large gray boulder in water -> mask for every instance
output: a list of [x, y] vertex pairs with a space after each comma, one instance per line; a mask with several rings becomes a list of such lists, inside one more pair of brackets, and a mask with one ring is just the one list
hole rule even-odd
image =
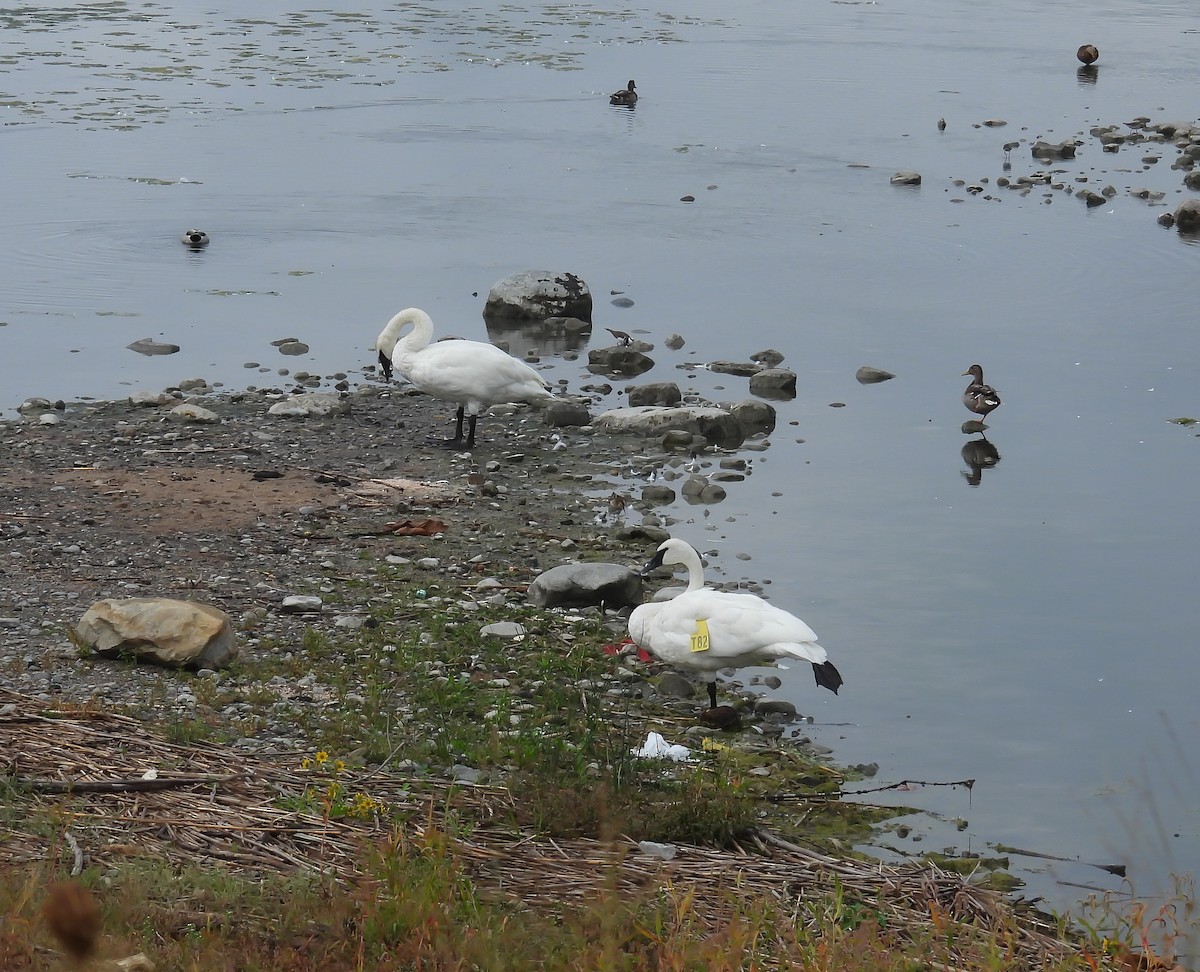
[[590, 323], [592, 319], [592, 296], [586, 283], [577, 275], [567, 272], [558, 273], [540, 270], [531, 270], [515, 274], [496, 282], [489, 293], [484, 308], [484, 317], [541, 320], [551, 317], [575, 318]]

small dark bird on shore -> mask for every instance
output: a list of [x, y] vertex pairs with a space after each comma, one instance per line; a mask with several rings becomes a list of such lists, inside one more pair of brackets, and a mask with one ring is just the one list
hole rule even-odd
[[624, 347], [628, 347], [632, 345], [632, 336], [628, 333], [621, 330], [616, 330], [609, 328], [605, 329]]
[[1086, 44], [1079, 47], [1077, 51], [1077, 57], [1080, 62], [1085, 65], [1091, 65], [1099, 58], [1099, 51], [1094, 45]]
[[991, 411], [1000, 406], [1001, 400], [995, 389], [983, 382], [983, 370], [980, 364], [973, 364], [969, 369], [963, 372], [963, 376], [971, 376], [971, 382], [965, 390], [962, 396], [963, 403], [969, 410], [985, 418]]
[[635, 81], [631, 79], [628, 82], [626, 88], [615, 92], [610, 95], [610, 105], [625, 106], [631, 107], [637, 103], [638, 95], [636, 88]]

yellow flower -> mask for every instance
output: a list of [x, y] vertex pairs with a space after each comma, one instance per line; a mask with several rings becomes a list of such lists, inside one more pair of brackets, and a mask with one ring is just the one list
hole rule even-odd
[[343, 760], [339, 759], [334, 762], [334, 772], [339, 774], [344, 771], [346, 767], [346, 763]]
[[307, 770], [311, 768], [313, 764], [312, 758], [306, 757], [301, 761], [301, 769]]
[[323, 766], [329, 759], [329, 753], [323, 750], [317, 752], [315, 756], [315, 761], [318, 766]]
[[382, 807], [381, 803], [368, 795], [361, 793], [356, 793], [353, 805], [350, 810], [350, 815], [357, 817], [366, 818], [371, 816], [380, 811]]

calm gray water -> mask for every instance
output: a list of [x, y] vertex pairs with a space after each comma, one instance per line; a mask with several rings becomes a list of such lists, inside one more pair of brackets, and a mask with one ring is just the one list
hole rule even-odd
[[[273, 383], [244, 364], [328, 373], [358, 369], [377, 330], [401, 306], [423, 306], [443, 331], [483, 339], [482, 298], [497, 278], [536, 266], [579, 272], [598, 296], [596, 324], [643, 332], [659, 345], [655, 377], [728, 399], [746, 397], [746, 380], [676, 366], [778, 347], [801, 378], [799, 398], [779, 405], [779, 430], [723, 504], [675, 509], [679, 527], [725, 579], [770, 580], [769, 596], [813, 624], [847, 679], [840, 698], [818, 693], [801, 670], [785, 676], [784, 694], [817, 719], [812, 733], [847, 762], [879, 761], [877, 784], [976, 779], [973, 793], [936, 787], [877, 796], [927, 809], [900, 851], [1007, 844], [1085, 861], [1128, 864], [1134, 889], [1152, 894], [1199, 865], [1197, 715], [1195, 487], [1200, 440], [1168, 419], [1200, 415], [1195, 297], [1200, 249], [1154, 223], [1159, 211], [1125, 191], [1146, 186], [1182, 199], [1172, 148], [1148, 166], [1145, 146], [1104, 154], [1088, 129], [1137, 117], [1194, 121], [1198, 16], [1190, 0], [1034, 2], [714, 3], [685, 5], [503, 4], [447, 13], [440, 4], [366, 5], [351, 13], [223, 3], [23, 5], [0, 12], [0, 100], [5, 166], [0, 213], [0, 409], [33, 395], [112, 397], [197, 376], [234, 385]], [[1089, 209], [1067, 192], [995, 190], [995, 179], [1042, 169], [1021, 146], [1003, 171], [1005, 141], [1082, 135], [1085, 143], [1060, 178], [1119, 189], [1110, 204]], [[973, 488], [964, 477], [960, 372], [977, 360], [1005, 398], [988, 435], [1002, 458]], [[1028, 859], [1030, 890], [1062, 905], [1116, 880], [1095, 869]], [[643, 96], [635, 112], [609, 109], [605, 95], [635, 77]], [[182, 345], [181, 354], [147, 359], [124, 348], [144, 336]], [[1073, 51], [1086, 41], [1102, 50], [1095, 77], [1080, 77]], [[896, 381], [863, 388], [852, 377], [862, 363], [895, 371]], [[313, 348], [306, 358], [281, 358], [269, 342], [295, 335]], [[214, 244], [192, 254], [177, 239], [191, 225], [208, 230]], [[584, 384], [581, 362], [548, 361], [550, 376]], [[890, 187], [887, 177], [907, 167], [925, 175], [919, 191]], [[680, 353], [660, 346], [676, 330], [689, 341]], [[629, 310], [607, 305], [610, 290], [635, 299]], [[937, 816], [969, 820], [962, 834]], [[987, 185], [974, 196], [954, 181]]]

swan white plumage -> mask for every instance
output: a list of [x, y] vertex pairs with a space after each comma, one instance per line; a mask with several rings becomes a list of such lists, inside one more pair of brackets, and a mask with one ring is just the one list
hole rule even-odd
[[642, 573], [648, 573], [663, 565], [685, 565], [689, 575], [687, 588], [671, 600], [642, 604], [631, 613], [628, 625], [629, 635], [636, 644], [668, 664], [698, 672], [706, 680], [712, 708], [717, 707], [716, 676], [719, 669], [771, 664], [786, 657], [811, 662], [817, 684], [836, 693], [844, 681], [810, 627], [802, 620], [750, 593], [720, 592], [704, 586], [702, 562], [697, 551], [684, 541], [673, 537], [663, 542]]
[[[429, 315], [419, 308], [407, 308], [393, 316], [378, 337], [374, 347], [386, 380], [390, 380], [393, 368], [420, 390], [437, 398], [457, 404], [455, 436], [443, 444], [456, 448], [474, 449], [478, 414], [491, 405], [503, 402], [531, 402], [553, 398], [549, 386], [534, 369], [491, 344], [464, 340], [446, 341], [432, 344], [433, 324]], [[464, 414], [469, 417], [469, 430], [465, 441], [463, 437]], [[408, 325], [413, 329], [401, 338], [400, 333]]]

